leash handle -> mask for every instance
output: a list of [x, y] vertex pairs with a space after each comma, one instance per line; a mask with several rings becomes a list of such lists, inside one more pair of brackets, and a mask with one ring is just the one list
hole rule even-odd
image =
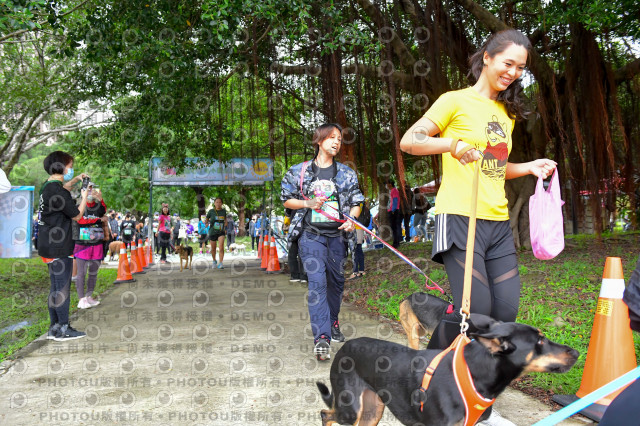
[[479, 182], [480, 160], [476, 161], [472, 184], [471, 210], [469, 218], [468, 231], [466, 250], [463, 293], [460, 311], [462, 315], [461, 328], [461, 333], [465, 333], [468, 328], [466, 321], [470, 314], [470, 301], [472, 281], [473, 266], [476, 226], [477, 210], [478, 190]]

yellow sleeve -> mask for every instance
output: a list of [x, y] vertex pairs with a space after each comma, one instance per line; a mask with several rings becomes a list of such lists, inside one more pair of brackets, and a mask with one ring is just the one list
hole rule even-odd
[[453, 96], [453, 92], [448, 92], [443, 94], [436, 100], [425, 114], [424, 116], [430, 120], [443, 132], [451, 121], [455, 112], [455, 97]]

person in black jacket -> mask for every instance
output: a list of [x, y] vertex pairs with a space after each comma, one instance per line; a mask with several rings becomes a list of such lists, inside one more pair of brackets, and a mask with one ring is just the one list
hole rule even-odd
[[51, 284], [48, 300], [48, 307], [50, 318], [50, 327], [46, 338], [61, 341], [84, 337], [86, 334], [72, 328], [69, 323], [69, 295], [73, 262], [71, 256], [75, 245], [72, 236], [72, 220], [77, 221], [81, 219], [86, 207], [88, 192], [85, 188], [81, 193], [81, 201], [78, 208], [72, 198], [69, 190], [86, 175], [82, 173], [79, 177], [73, 178], [73, 157], [68, 153], [61, 151], [53, 151], [43, 161], [44, 170], [51, 176], [42, 186], [39, 196], [39, 229], [38, 252], [48, 266]]
[[[640, 402], [640, 379], [636, 379], [622, 392], [614, 399], [606, 410], [599, 424], [601, 426], [638, 425], [637, 407]], [[631, 329], [640, 332], [640, 256], [623, 295], [623, 300], [629, 308], [630, 324]]]
[[132, 240], [134, 240], [136, 231], [136, 222], [131, 218], [131, 214], [127, 211], [125, 218], [122, 222], [120, 226], [120, 232], [122, 240], [126, 247], [126, 249], [130, 250]]

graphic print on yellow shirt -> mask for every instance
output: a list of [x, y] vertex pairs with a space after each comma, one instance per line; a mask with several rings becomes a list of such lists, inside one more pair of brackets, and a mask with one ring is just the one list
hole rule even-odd
[[481, 171], [488, 177], [493, 180], [504, 181], [505, 179], [507, 161], [509, 153], [509, 146], [506, 131], [506, 123], [502, 123], [498, 122], [498, 117], [494, 115], [489, 123], [487, 123], [486, 131], [487, 143], [481, 163]]
[[[481, 169], [478, 193], [477, 215], [478, 219], [497, 220], [508, 220], [508, 208], [504, 186], [507, 162], [512, 145], [511, 138], [514, 122], [508, 115], [503, 104], [480, 95], [473, 87], [445, 93], [435, 101], [424, 116], [429, 119], [440, 129], [440, 137], [455, 139], [459, 139], [484, 153], [484, 158], [479, 159]], [[471, 190], [475, 163], [464, 166], [448, 152], [442, 154], [442, 180], [436, 199], [436, 214], [447, 213], [470, 216]]]

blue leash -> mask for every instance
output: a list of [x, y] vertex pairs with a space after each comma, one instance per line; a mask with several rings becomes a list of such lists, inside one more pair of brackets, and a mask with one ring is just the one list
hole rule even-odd
[[551, 415], [533, 425], [534, 426], [549, 426], [554, 425], [576, 413], [588, 406], [640, 377], [640, 367], [637, 367], [589, 394], [582, 398], [572, 403]]

